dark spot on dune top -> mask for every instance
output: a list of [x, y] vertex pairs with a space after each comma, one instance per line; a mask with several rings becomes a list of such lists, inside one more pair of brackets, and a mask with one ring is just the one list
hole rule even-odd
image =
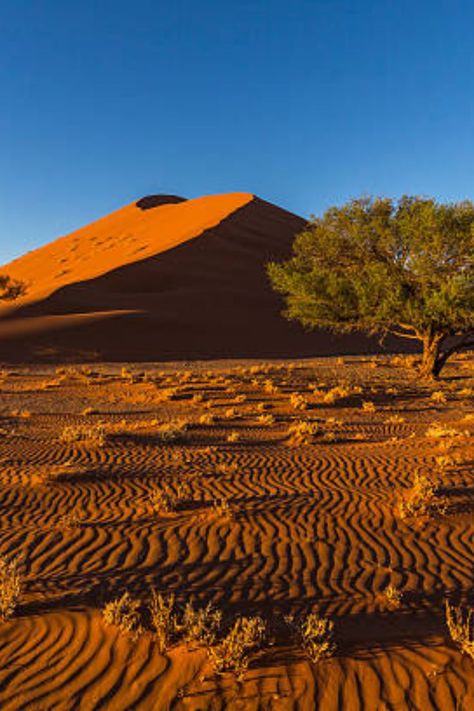
[[173, 195], [150, 195], [142, 198], [136, 202], [136, 206], [142, 210], [146, 210], [168, 204], [174, 204], [181, 203], [186, 201], [186, 199], [182, 197]]

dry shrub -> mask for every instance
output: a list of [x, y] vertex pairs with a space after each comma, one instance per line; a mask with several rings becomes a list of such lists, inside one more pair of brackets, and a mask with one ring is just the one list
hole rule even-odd
[[75, 511], [71, 511], [61, 516], [60, 516], [56, 524], [56, 528], [60, 530], [69, 530], [73, 529], [78, 528], [84, 523], [84, 519]]
[[363, 401], [361, 406], [363, 411], [367, 413], [372, 413], [376, 412], [376, 408], [375, 404], [371, 401]]
[[0, 621], [6, 621], [12, 617], [18, 604], [22, 592], [23, 584], [22, 578], [19, 569], [21, 561], [19, 556], [13, 558], [8, 561], [4, 556], [0, 556]]
[[155, 513], [161, 514], [162, 513], [172, 513], [176, 511], [177, 505], [177, 497], [170, 493], [160, 488], [155, 488], [149, 493], [148, 497], [151, 507]]
[[297, 410], [306, 410], [308, 407], [308, 403], [306, 399], [302, 395], [298, 393], [293, 393], [290, 397], [290, 402], [292, 407]]
[[121, 597], [107, 603], [102, 612], [103, 617], [106, 624], [113, 625], [119, 628], [120, 632], [132, 634], [134, 637], [142, 632], [140, 609], [141, 605], [140, 601], [132, 598], [128, 592], [124, 592]]
[[224, 498], [220, 499], [216, 499], [213, 503], [212, 508], [212, 512], [217, 518], [224, 519], [229, 521], [233, 519], [233, 513], [229, 503], [227, 499]]
[[[357, 389], [352, 389], [348, 387], [344, 386], [335, 386], [326, 392], [318, 388], [317, 388], [312, 392], [317, 399], [325, 404], [335, 404], [338, 400], [342, 400], [346, 398], [355, 393]], [[319, 384], [322, 386], [322, 383]]]
[[215, 420], [215, 416], [211, 413], [203, 413], [199, 418], [198, 422], [202, 425], [210, 425], [214, 424]]
[[271, 403], [265, 402], [261, 402], [257, 404], [257, 409], [259, 412], [263, 412], [267, 410], [272, 409], [272, 407]]
[[230, 407], [225, 410], [222, 417], [227, 420], [237, 419], [239, 415], [237, 411], [234, 407]]
[[468, 655], [474, 660], [474, 610], [452, 605], [446, 599], [445, 608], [446, 623], [452, 639], [460, 648], [462, 652]]
[[257, 417], [257, 421], [260, 425], [267, 426], [274, 424], [275, 420], [274, 416], [270, 414], [266, 414], [268, 415], [261, 415]]
[[437, 404], [446, 404], [447, 400], [446, 394], [442, 391], [434, 391], [431, 395], [431, 401]]
[[216, 672], [221, 674], [227, 671], [232, 671], [241, 679], [248, 667], [250, 654], [262, 647], [266, 630], [266, 625], [263, 619], [259, 617], [240, 617], [235, 622], [227, 634], [219, 643], [208, 650], [209, 656]]
[[388, 424], [401, 424], [405, 422], [405, 417], [402, 416], [398, 414], [392, 414], [385, 419], [385, 423]]
[[219, 631], [222, 619], [222, 611], [215, 609], [209, 602], [206, 607], [198, 609], [194, 608], [192, 602], [188, 602], [185, 607], [179, 626], [180, 631], [182, 632], [185, 643], [190, 644], [202, 645], [210, 647], [216, 642], [217, 635]]
[[459, 437], [461, 433], [457, 429], [447, 427], [440, 423], [435, 422], [430, 425], [425, 433], [427, 437], [434, 438], [448, 438]]
[[241, 435], [240, 433], [236, 431], [232, 431], [232, 432], [228, 434], [226, 439], [228, 443], [236, 443], [240, 441], [241, 439]]
[[95, 446], [102, 447], [106, 442], [106, 434], [104, 428], [100, 423], [95, 425], [70, 425], [63, 428], [60, 438], [62, 441], [69, 444], [74, 443], [86, 443], [91, 446]]
[[319, 433], [319, 428], [317, 424], [306, 421], [298, 421], [290, 424], [287, 431], [288, 443], [293, 446], [311, 445], [314, 437]]
[[163, 424], [158, 427], [156, 432], [158, 439], [164, 443], [167, 443], [183, 441], [188, 428], [188, 422], [182, 418], [177, 420], [172, 420]]
[[403, 519], [409, 517], [420, 515], [422, 516], [428, 514], [433, 509], [436, 489], [431, 480], [426, 476], [416, 474], [414, 485], [408, 489], [398, 498], [397, 509], [399, 516]]
[[309, 613], [300, 622], [298, 626], [298, 633], [301, 644], [306, 654], [313, 663], [317, 663], [320, 659], [332, 656], [335, 651], [335, 644], [333, 640], [333, 633], [334, 625], [333, 621], [327, 618], [320, 617], [315, 613]]
[[401, 606], [403, 598], [403, 593], [394, 585], [390, 584], [382, 591], [382, 596], [385, 602], [390, 609], [397, 609]]
[[160, 653], [164, 653], [170, 644], [176, 631], [177, 623], [177, 619], [175, 609], [175, 598], [173, 594], [166, 597], [152, 589], [151, 596], [151, 600], [149, 606], [149, 611], [155, 639], [157, 643]]
[[266, 380], [263, 385], [263, 387], [264, 391], [270, 394], [275, 394], [279, 392], [279, 388], [270, 380]]

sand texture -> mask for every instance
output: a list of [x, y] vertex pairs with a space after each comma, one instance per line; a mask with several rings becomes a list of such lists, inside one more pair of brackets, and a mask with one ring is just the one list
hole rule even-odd
[[[0, 708], [4, 711], [70, 711], [231, 710], [469, 711], [474, 708], [474, 661], [450, 639], [444, 616], [444, 600], [473, 607], [474, 519], [472, 360], [462, 357], [449, 366], [446, 381], [433, 387], [421, 384], [414, 373], [395, 360], [356, 358], [272, 363], [224, 362], [146, 366], [116, 364], [60, 369], [44, 366], [8, 368], [0, 379], [2, 414], [0, 444], [0, 556], [21, 556], [23, 592], [13, 618], [0, 624]], [[267, 635], [240, 681], [232, 671], [217, 675], [204, 648], [177, 640], [161, 654], [145, 613], [151, 589], [175, 594], [178, 607], [192, 599], [198, 607], [210, 602], [222, 611], [224, 628], [238, 616], [260, 615], [267, 623]], [[315, 664], [307, 657], [291, 622], [312, 611], [334, 621], [334, 650]], [[104, 621], [102, 608], [126, 590], [143, 605], [143, 630], [135, 637]], [[426, 510], [404, 518], [396, 507], [422, 476], [430, 478], [435, 492]], [[158, 488], [176, 498], [174, 510], [162, 513], [151, 506], [150, 494]], [[314, 425], [309, 441], [290, 441], [288, 427], [302, 421]], [[178, 420], [184, 428], [180, 439], [163, 441], [161, 425]], [[89, 439], [74, 441], [66, 433], [92, 431]], [[396, 604], [386, 593], [388, 585], [400, 593]], [[226, 501], [227, 513], [213, 504]]]

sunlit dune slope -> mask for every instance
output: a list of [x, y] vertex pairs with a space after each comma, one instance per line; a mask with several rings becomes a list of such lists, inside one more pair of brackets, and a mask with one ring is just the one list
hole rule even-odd
[[163, 196], [163, 202], [149, 197], [128, 205], [74, 232], [21, 257], [10, 264], [2, 270], [11, 276], [24, 282], [29, 288], [23, 301], [29, 301], [47, 296], [61, 287], [100, 276], [117, 268], [161, 253], [193, 238], [222, 221], [227, 216], [253, 199], [253, 195], [246, 193], [232, 193], [221, 195], [203, 197], [188, 201], [172, 196]]
[[374, 349], [375, 343], [357, 335], [336, 338], [320, 332], [306, 333], [299, 324], [287, 322], [281, 315], [282, 299], [271, 290], [265, 268], [267, 261], [287, 258], [294, 238], [305, 226], [305, 219], [244, 192], [186, 200], [172, 196], [149, 196], [15, 261], [0, 270], [27, 283], [29, 292], [20, 302], [5, 308], [0, 323], [0, 357], [7, 360], [65, 359], [130, 360], [172, 360], [232, 357], [286, 357], [335, 353], [356, 353]]

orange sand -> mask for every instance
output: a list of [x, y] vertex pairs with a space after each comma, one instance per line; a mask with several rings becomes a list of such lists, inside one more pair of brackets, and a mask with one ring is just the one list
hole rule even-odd
[[[359, 358], [342, 363], [333, 359], [269, 365], [250, 370], [250, 363], [147, 367], [145, 380], [136, 366], [131, 377], [118, 366], [100, 365], [95, 372], [56, 373], [49, 367], [16, 368], [1, 379], [2, 433], [0, 440], [0, 555], [23, 557], [24, 592], [14, 618], [0, 626], [0, 708], [4, 711], [215, 711], [313, 711], [471, 711], [474, 707], [474, 662], [451, 641], [444, 620], [444, 599], [472, 604], [474, 522], [472, 417], [467, 388], [473, 388], [472, 362], [462, 359], [447, 366], [449, 381], [436, 385], [447, 393], [447, 404], [437, 404], [415, 375], [382, 359], [370, 363]], [[263, 615], [270, 629], [266, 645], [252, 659], [241, 684], [232, 673], [216, 676], [203, 649], [187, 649], [181, 644], [161, 655], [148, 627], [137, 640], [104, 623], [100, 609], [125, 590], [146, 604], [152, 587], [203, 607], [209, 601], [221, 609], [226, 622], [236, 615]], [[337, 648], [333, 656], [314, 664], [307, 659], [284, 620], [310, 610], [333, 619]], [[415, 474], [430, 476], [439, 488], [440, 513], [400, 520], [395, 507], [396, 496], [414, 483]], [[60, 441], [63, 427], [101, 423], [115, 434], [102, 446]], [[163, 444], [156, 440], [156, 421], [185, 417], [190, 427], [183, 443]], [[150, 508], [149, 495], [156, 487], [186, 492], [177, 511], [163, 515]], [[290, 447], [284, 437], [289, 424], [303, 419], [321, 427], [311, 444]], [[331, 404], [320, 401], [313, 390], [356, 385], [358, 394]], [[427, 437], [427, 429], [434, 420], [460, 433], [450, 441]], [[226, 498], [233, 513], [231, 521], [210, 515], [213, 500]], [[391, 610], [382, 593], [391, 584], [403, 595], [399, 607]], [[442, 470], [436, 469], [434, 456], [448, 452], [453, 460]], [[290, 397], [296, 393], [307, 399], [308, 410], [295, 410]], [[262, 403], [275, 420], [268, 425], [259, 421]], [[212, 413], [214, 424], [199, 424], [201, 415]], [[373, 400], [375, 412], [363, 411], [361, 403]], [[79, 519], [69, 528], [62, 517], [73, 515]], [[230, 432], [239, 432], [239, 442], [228, 443]]]

